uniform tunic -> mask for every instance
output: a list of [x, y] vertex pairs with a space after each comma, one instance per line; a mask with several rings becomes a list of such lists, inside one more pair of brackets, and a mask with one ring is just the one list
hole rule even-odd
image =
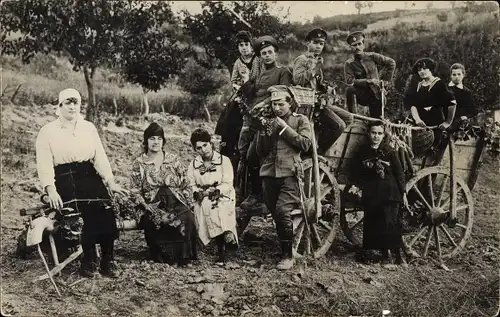
[[297, 85], [308, 88], [317, 89], [317, 83], [323, 81], [323, 72], [321, 68], [323, 61], [322, 56], [314, 69], [312, 67], [313, 61], [316, 57], [310, 53], [306, 53], [301, 55], [300, 55], [294, 60], [293, 65], [293, 80], [295, 85]]
[[400, 226], [399, 211], [400, 203], [402, 199], [404, 191], [404, 174], [399, 160], [394, 150], [387, 147], [382, 146], [378, 149], [374, 149], [368, 144], [362, 144], [353, 156], [351, 170], [352, 182], [362, 190], [362, 203], [364, 207], [363, 234], [363, 249], [389, 249], [402, 247], [401, 230]]
[[203, 244], [207, 245], [211, 239], [229, 231], [234, 235], [234, 242], [237, 243], [235, 203], [235, 191], [233, 185], [233, 169], [230, 159], [214, 151], [210, 167], [206, 168], [201, 156], [196, 156], [194, 160], [190, 162], [188, 169], [187, 177], [193, 192], [198, 192], [204, 187], [213, 187], [220, 190], [221, 196], [217, 203], [210, 200], [209, 197], [204, 197], [202, 201], [193, 203], [198, 230], [198, 235]]
[[291, 211], [300, 206], [300, 193], [296, 176], [295, 169], [301, 162], [300, 153], [308, 151], [311, 145], [311, 138], [312, 134], [309, 121], [306, 116], [294, 113], [288, 115], [283, 118], [287, 124], [286, 129], [279, 131], [275, 131], [272, 135], [268, 136], [258, 131], [257, 138], [256, 150], [261, 160], [260, 176], [262, 177], [264, 202], [275, 220], [278, 237], [282, 243], [289, 244], [293, 238], [293, 228], [291, 216]]

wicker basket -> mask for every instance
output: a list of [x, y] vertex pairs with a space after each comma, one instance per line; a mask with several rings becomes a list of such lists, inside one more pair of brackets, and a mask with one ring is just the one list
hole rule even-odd
[[314, 107], [316, 100], [316, 95], [314, 90], [310, 88], [306, 88], [299, 86], [290, 86], [289, 89], [292, 95], [298, 106], [295, 112], [305, 115], [309, 117]]

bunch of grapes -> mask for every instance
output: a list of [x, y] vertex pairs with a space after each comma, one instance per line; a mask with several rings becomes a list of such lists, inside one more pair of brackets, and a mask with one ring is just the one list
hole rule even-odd
[[142, 212], [137, 208], [137, 204], [135, 200], [129, 197], [125, 197], [120, 195], [115, 195], [111, 200], [111, 208], [113, 208], [115, 215], [118, 219], [128, 219], [135, 220], [139, 222], [142, 215]]

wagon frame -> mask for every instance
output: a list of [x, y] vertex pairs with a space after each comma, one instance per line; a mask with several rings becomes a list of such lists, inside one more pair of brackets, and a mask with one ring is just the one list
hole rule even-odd
[[[406, 183], [405, 194], [413, 194], [414, 199], [401, 210], [419, 217], [415, 230], [404, 234], [403, 238], [406, 254], [415, 257], [426, 257], [432, 254], [442, 264], [442, 259], [452, 257], [463, 248], [472, 231], [474, 204], [471, 190], [476, 182], [485, 146], [485, 141], [481, 138], [457, 142], [450, 133], [446, 150], [438, 161], [430, 165], [426, 156], [412, 160], [412, 165], [416, 171]], [[295, 257], [308, 256], [318, 258], [326, 254], [335, 239], [337, 228], [341, 229], [349, 242], [358, 248], [361, 244], [362, 236], [360, 229], [363, 218], [360, 206], [349, 202], [343, 190], [349, 182], [349, 163], [353, 150], [366, 135], [368, 122], [381, 120], [353, 113], [355, 119], [324, 157], [316, 152], [316, 131], [312, 136], [312, 156], [304, 159], [302, 163], [303, 174], [299, 177], [302, 201], [301, 207], [292, 211], [294, 234], [293, 249]], [[297, 87], [291, 87], [314, 96], [314, 103], [310, 100], [302, 104], [298, 99], [298, 112], [307, 115], [310, 121], [312, 131], [314, 131], [314, 109], [318, 102], [318, 97], [312, 89]], [[431, 129], [436, 127], [411, 127], [405, 124], [395, 124], [384, 120], [386, 126], [415, 130], [424, 129]], [[259, 213], [250, 212], [242, 222], [244, 230], [251, 217]], [[424, 183], [427, 188], [426, 196], [421, 189]], [[431, 249], [431, 237], [435, 241]], [[425, 242], [419, 241], [425, 236]]]

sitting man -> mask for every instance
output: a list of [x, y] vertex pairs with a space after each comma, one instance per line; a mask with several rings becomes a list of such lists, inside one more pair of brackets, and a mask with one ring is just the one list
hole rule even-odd
[[[327, 37], [327, 33], [323, 29], [317, 28], [310, 31], [306, 36], [307, 52], [297, 57], [293, 64], [293, 78], [295, 85], [313, 89], [321, 93], [327, 93], [328, 88], [324, 83], [324, 79], [322, 67], [323, 63], [323, 59], [322, 54]], [[320, 117], [318, 118], [319, 122], [318, 153], [324, 155], [328, 150], [342, 134], [346, 127], [353, 122], [353, 118], [352, 114], [337, 106], [327, 104], [323, 110]]]
[[[278, 46], [276, 40], [270, 36], [262, 36], [255, 41], [255, 51], [260, 58], [264, 67], [259, 75], [254, 79], [250, 78], [241, 88], [244, 93], [250, 110], [260, 103], [265, 102], [269, 95], [268, 88], [274, 85], [291, 85], [293, 81], [291, 73], [286, 66], [277, 65], [278, 51]], [[241, 178], [241, 174], [245, 171], [243, 167], [246, 163], [249, 169], [249, 181], [251, 189], [251, 195], [240, 204], [243, 209], [247, 209], [251, 206], [256, 206], [262, 200], [261, 195], [262, 188], [258, 171], [259, 165], [258, 158], [249, 151], [250, 146], [255, 134], [254, 130], [251, 126], [251, 120], [249, 114], [243, 115], [243, 124], [240, 133], [238, 147], [240, 154], [240, 161], [238, 169], [238, 178]]]
[[295, 174], [296, 164], [301, 164], [300, 154], [309, 150], [311, 145], [312, 133], [309, 120], [306, 116], [292, 112], [292, 106], [296, 105], [286, 85], [270, 86], [272, 109], [276, 117], [270, 133], [261, 130], [257, 131], [256, 144], [256, 151], [262, 162], [259, 173], [262, 178], [264, 198], [266, 206], [270, 210], [275, 222], [278, 236], [280, 240], [283, 256], [276, 268], [283, 270], [292, 269], [294, 262], [292, 245], [293, 243], [293, 225], [290, 211], [300, 206], [300, 191], [298, 181]]
[[345, 62], [345, 81], [349, 86], [346, 90], [346, 97], [349, 112], [353, 112], [354, 102], [354, 95], [358, 103], [364, 106], [369, 106], [370, 117], [381, 117], [382, 113], [381, 90], [380, 85], [383, 80], [386, 88], [392, 79], [396, 64], [393, 59], [374, 52], [364, 52], [365, 48], [364, 41], [365, 37], [364, 33], [359, 31], [349, 34], [346, 40], [354, 52], [353, 56]]

